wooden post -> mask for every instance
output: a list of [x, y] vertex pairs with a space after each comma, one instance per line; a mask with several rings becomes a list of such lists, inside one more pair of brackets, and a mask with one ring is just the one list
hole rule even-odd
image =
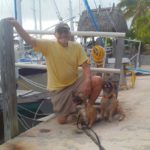
[[15, 59], [14, 52], [13, 33], [13, 27], [5, 20], [1, 20], [0, 23], [0, 59], [1, 77], [2, 94], [3, 106], [3, 110], [4, 128], [4, 137], [5, 141], [9, 140], [10, 139], [18, 134], [18, 129], [17, 110], [17, 104], [16, 87], [15, 68]]
[[[122, 38], [120, 38], [116, 40], [116, 47], [115, 56], [116, 60], [115, 64], [115, 68], [120, 69], [121, 69], [120, 80], [120, 85], [119, 83], [120, 86], [125, 85], [126, 85], [126, 80], [123, 67], [122, 61], [124, 49], [124, 39]], [[118, 76], [119, 75], [116, 75], [116, 79]]]
[[120, 38], [116, 40], [116, 46], [115, 57], [116, 59], [115, 68], [120, 69], [121, 69], [122, 64], [122, 60], [124, 48], [124, 39], [122, 38]]
[[113, 39], [112, 42], [112, 56], [115, 57], [116, 55], [116, 43], [117, 45], [116, 39]]

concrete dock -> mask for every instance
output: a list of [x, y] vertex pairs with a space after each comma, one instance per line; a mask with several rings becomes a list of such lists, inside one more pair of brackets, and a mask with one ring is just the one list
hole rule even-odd
[[[100, 136], [101, 143], [106, 150], [150, 150], [150, 76], [138, 76], [137, 79], [135, 88], [133, 89], [126, 90], [119, 92], [119, 99], [120, 103], [124, 110], [126, 117], [123, 121], [120, 122], [114, 119], [110, 124], [110, 122], [102, 121], [96, 124], [93, 128], [95, 132]], [[58, 124], [55, 119], [51, 119], [47, 121], [40, 124], [20, 135], [4, 144], [0, 146], [0, 150], [59, 150], [98, 150], [98, 147], [94, 144], [90, 138], [83, 133], [79, 134], [75, 133], [76, 126], [71, 124], [63, 125]], [[14, 145], [19, 147], [15, 149]]]

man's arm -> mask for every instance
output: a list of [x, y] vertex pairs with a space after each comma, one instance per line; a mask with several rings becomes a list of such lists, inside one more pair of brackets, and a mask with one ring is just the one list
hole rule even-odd
[[82, 89], [85, 95], [89, 96], [91, 92], [91, 73], [90, 66], [87, 62], [87, 61], [82, 64], [82, 65], [84, 80], [82, 85]]
[[23, 28], [14, 18], [6, 18], [7, 21], [14, 27], [15, 27], [16, 30], [26, 43], [31, 45], [33, 48], [35, 45], [35, 43], [36, 39], [30, 36]]

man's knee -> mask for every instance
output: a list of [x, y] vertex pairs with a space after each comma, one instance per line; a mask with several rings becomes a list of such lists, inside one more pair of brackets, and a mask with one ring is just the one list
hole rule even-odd
[[103, 80], [100, 76], [96, 76], [96, 75], [92, 77], [92, 87], [98, 87], [96, 86], [101, 87], [102, 86]]

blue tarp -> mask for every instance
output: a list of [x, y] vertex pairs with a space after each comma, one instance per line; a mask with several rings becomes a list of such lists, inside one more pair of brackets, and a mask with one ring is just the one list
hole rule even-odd
[[131, 70], [135, 72], [135, 73], [139, 73], [143, 74], [150, 75], [150, 70], [143, 69], [139, 68], [128, 68], [126, 69]]

